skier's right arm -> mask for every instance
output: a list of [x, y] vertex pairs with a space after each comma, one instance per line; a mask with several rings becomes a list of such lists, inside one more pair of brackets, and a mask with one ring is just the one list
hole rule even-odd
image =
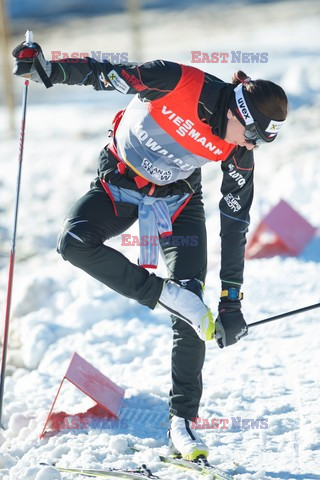
[[[140, 64], [134, 63], [125, 63], [113, 64], [108, 61], [99, 62], [92, 58], [87, 57], [79, 59], [64, 59], [60, 61], [46, 61], [39, 46], [40, 51], [39, 58], [45, 70], [53, 84], [60, 83], [71, 85], [91, 85], [96, 90], [116, 90], [121, 93], [132, 94], [139, 93], [139, 96], [148, 100], [153, 100], [161, 97], [173, 90], [181, 78], [181, 66], [177, 63], [160, 60]], [[21, 50], [29, 48], [21, 44], [12, 51], [15, 58], [15, 66], [13, 72], [15, 75], [27, 77], [32, 80], [39, 81], [32, 63], [32, 58], [26, 58], [21, 55]]]

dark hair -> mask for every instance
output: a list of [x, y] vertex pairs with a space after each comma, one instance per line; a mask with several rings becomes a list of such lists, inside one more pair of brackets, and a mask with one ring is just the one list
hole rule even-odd
[[240, 70], [233, 75], [232, 80], [232, 84], [236, 85], [243, 84], [243, 86], [250, 95], [251, 100], [255, 107], [266, 117], [278, 121], [286, 120], [288, 108], [288, 99], [283, 89], [278, 85], [270, 81], [258, 79], [259, 80], [253, 80]]

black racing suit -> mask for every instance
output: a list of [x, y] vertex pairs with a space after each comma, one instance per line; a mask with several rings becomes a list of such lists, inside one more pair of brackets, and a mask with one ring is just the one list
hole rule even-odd
[[[131, 189], [137, 189], [132, 173], [127, 170], [125, 175], [118, 175], [117, 160], [106, 146], [100, 154], [98, 177], [92, 183], [90, 191], [80, 199], [70, 211], [61, 232], [58, 248], [63, 257], [117, 292], [151, 308], [155, 307], [161, 293], [163, 282], [161, 278], [132, 263], [120, 253], [104, 244], [106, 240], [127, 230], [137, 220], [137, 207], [127, 203], [117, 202], [117, 217], [112, 202], [101, 186], [99, 177], [118, 186]], [[222, 288], [235, 287], [240, 288], [243, 281], [244, 252], [249, 221], [249, 212], [253, 195], [253, 154], [244, 147], [235, 147], [227, 159], [221, 163], [222, 177], [220, 208], [221, 264], [220, 276]], [[107, 61], [101, 63], [87, 57], [83, 60], [53, 63], [51, 82], [73, 85], [91, 85], [97, 90], [113, 90], [117, 88], [109, 82], [103, 82], [112, 69], [122, 80], [119, 91], [123, 91], [123, 81], [127, 87], [126, 94], [138, 94], [142, 101], [151, 101], [164, 96], [175, 88], [181, 76], [181, 65], [160, 60], [143, 64], [112, 64]], [[201, 169], [197, 168], [186, 181], [181, 181], [154, 188], [154, 195], [158, 197], [191, 192], [192, 198], [173, 224], [173, 238], [188, 238], [195, 234], [198, 240], [197, 245], [160, 242], [170, 277], [176, 280], [195, 279], [205, 281], [207, 265], [207, 252], [205, 218], [201, 188]], [[201, 372], [205, 355], [205, 344], [188, 324], [173, 316], [172, 387], [170, 394], [170, 410], [173, 414], [190, 419], [197, 416], [202, 390]], [[226, 113], [234, 87], [206, 73], [198, 107], [198, 115], [202, 121], [212, 126], [212, 132], [223, 139], [225, 135], [227, 119]], [[140, 193], [149, 193], [149, 186], [141, 188]], [[202, 295], [192, 287], [192, 281], [189, 288]]]

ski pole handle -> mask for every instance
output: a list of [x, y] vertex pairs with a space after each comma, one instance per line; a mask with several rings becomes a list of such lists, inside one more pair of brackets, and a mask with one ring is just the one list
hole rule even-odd
[[42, 61], [45, 62], [41, 49], [38, 44], [34, 44], [33, 39], [33, 33], [31, 30], [27, 30], [25, 36], [26, 39], [25, 43], [29, 48], [34, 49], [34, 56], [30, 57], [35, 59], [33, 59], [34, 66], [38, 74], [44, 85], [48, 88], [52, 87], [53, 85], [47, 74], [44, 69], [43, 65], [39, 59], [39, 52], [41, 55]]

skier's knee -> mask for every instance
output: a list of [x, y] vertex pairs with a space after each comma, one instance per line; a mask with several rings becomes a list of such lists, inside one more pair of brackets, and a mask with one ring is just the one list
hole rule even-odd
[[67, 231], [64, 231], [59, 237], [57, 247], [57, 252], [61, 255], [64, 260], [67, 260], [72, 261], [73, 254], [77, 249], [81, 248], [81, 241], [73, 237], [71, 233]]
[[64, 224], [59, 235], [57, 247], [57, 251], [64, 259], [76, 264], [77, 262], [76, 260], [79, 254], [83, 254], [84, 251], [91, 248], [90, 236], [89, 233], [80, 222], [71, 223], [67, 220]]

